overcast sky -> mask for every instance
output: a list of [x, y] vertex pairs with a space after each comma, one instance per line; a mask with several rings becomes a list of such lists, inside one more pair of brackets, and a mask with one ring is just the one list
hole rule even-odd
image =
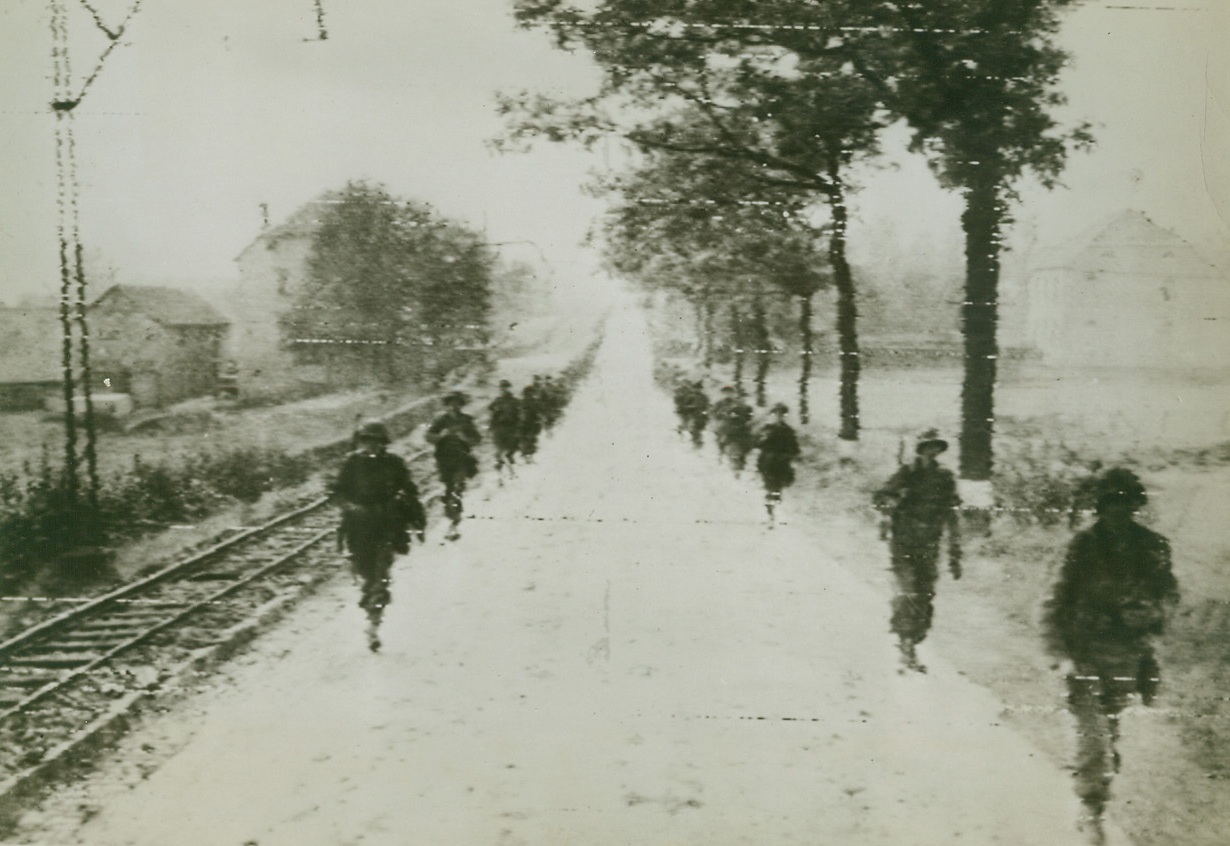
[[[498, 155], [484, 145], [500, 129], [492, 95], [498, 89], [532, 88], [549, 93], [585, 93], [596, 78], [584, 59], [555, 52], [543, 36], [515, 31], [506, 0], [323, 0], [329, 40], [316, 41], [313, 0], [146, 0], [76, 114], [82, 196], [82, 237], [87, 249], [118, 269], [120, 280], [150, 282], [234, 277], [234, 258], [259, 231], [263, 202], [275, 223], [318, 193], [357, 177], [375, 180], [488, 230], [491, 241], [534, 241], [505, 248], [509, 257], [547, 255], [563, 280], [590, 284], [595, 261], [578, 243], [600, 206], [577, 189], [602, 156], [550, 145], [527, 155]], [[1064, 83], [1072, 102], [1065, 115], [1094, 121], [1099, 147], [1071, 162], [1064, 190], [1048, 195], [1026, 188], [1017, 239], [1053, 242], [1125, 208], [1137, 208], [1208, 250], [1227, 242], [1226, 213], [1230, 128], [1227, 116], [1230, 0], [1177, 0], [1169, 4], [1098, 0], [1068, 17], [1063, 38], [1076, 59]], [[51, 68], [47, 0], [0, 0], [0, 298], [11, 302], [24, 293], [57, 289], [53, 123], [48, 113]], [[865, 232], [894, 230], [903, 245], [939, 247], [946, 261], [961, 261], [956, 198], [938, 191], [922, 163], [906, 160], [901, 168], [869, 175], [856, 209]], [[107, 41], [79, 2], [68, 0], [74, 33], [73, 71], [84, 78]], [[119, 21], [131, 0], [95, 0], [105, 20]]]

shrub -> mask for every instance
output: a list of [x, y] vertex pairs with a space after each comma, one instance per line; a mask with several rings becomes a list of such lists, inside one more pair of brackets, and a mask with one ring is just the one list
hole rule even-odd
[[251, 447], [198, 453], [181, 462], [148, 463], [135, 456], [132, 467], [123, 474], [103, 481], [96, 513], [84, 505], [84, 491], [74, 505], [63, 472], [52, 464], [45, 450], [37, 467], [26, 464], [20, 474], [0, 474], [0, 581], [11, 583], [33, 576], [38, 568], [80, 545], [101, 546], [138, 537], [172, 524], [198, 520], [230, 501], [253, 502], [266, 492], [305, 481], [311, 470], [310, 460], [270, 448]]

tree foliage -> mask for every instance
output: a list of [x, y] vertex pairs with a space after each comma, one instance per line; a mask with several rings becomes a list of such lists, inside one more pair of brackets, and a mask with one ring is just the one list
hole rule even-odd
[[[761, 181], [816, 192], [832, 209], [830, 260], [838, 293], [838, 335], [842, 342], [843, 438], [856, 436], [858, 357], [854, 287], [844, 250], [847, 215], [845, 169], [854, 159], [875, 154], [877, 133], [888, 122], [905, 121], [912, 128], [912, 149], [926, 156], [942, 185], [965, 194], [966, 286], [962, 315], [966, 369], [962, 398], [961, 470], [965, 479], [989, 479], [992, 463], [993, 401], [997, 339], [999, 256], [1017, 181], [1030, 174], [1047, 187], [1055, 185], [1070, 152], [1092, 142], [1087, 126], [1059, 128], [1052, 114], [1065, 101], [1056, 84], [1067, 57], [1054, 41], [1063, 8], [1078, 0], [745, 0], [602, 0], [583, 10], [560, 0], [517, 0], [516, 13], [523, 26], [547, 29], [562, 49], [590, 51], [604, 72], [602, 87], [593, 97], [564, 103], [535, 95], [505, 98], [504, 109], [520, 115], [509, 140], [535, 136], [588, 143], [615, 132], [647, 149], [707, 156], [715, 161], [752, 167]], [[681, 104], [694, 108], [712, 130], [700, 137], [682, 130], [673, 114]]]
[[436, 377], [486, 346], [494, 256], [479, 234], [441, 216], [425, 204], [393, 197], [381, 186], [354, 181], [335, 196], [318, 222], [307, 267], [307, 278], [294, 307], [281, 320], [282, 335], [302, 360], [327, 363], [342, 377], [392, 382]]
[[[838, 296], [836, 327], [841, 349], [841, 438], [855, 440], [859, 432], [857, 314], [853, 274], [846, 257], [848, 173], [851, 163], [874, 155], [885, 116], [876, 90], [838, 50], [823, 49], [804, 54], [774, 41], [771, 34], [780, 22], [795, 31], [798, 10], [808, 19], [827, 15], [822, 4], [688, 0], [648, 3], [641, 0], [605, 0], [588, 12], [553, 0], [523, 0], [515, 5], [521, 25], [550, 30], [561, 49], [582, 49], [593, 55], [603, 72], [602, 86], [593, 97], [563, 102], [527, 92], [502, 98], [501, 109], [515, 118], [506, 145], [537, 137], [590, 144], [610, 135], [620, 136], [650, 155], [690, 157], [708, 168], [740, 173], [736, 183], [799, 193], [805, 202], [824, 201], [830, 212], [827, 259]], [[824, 25], [839, 32], [838, 18], [827, 16]], [[823, 46], [826, 36], [811, 34]], [[761, 271], [779, 262], [775, 257]]]

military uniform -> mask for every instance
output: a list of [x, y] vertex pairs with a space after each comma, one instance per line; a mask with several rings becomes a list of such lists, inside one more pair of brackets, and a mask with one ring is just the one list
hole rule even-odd
[[[775, 517], [776, 506], [780, 502], [782, 490], [795, 482], [795, 474], [793, 463], [801, 453], [795, 430], [780, 417], [765, 425], [756, 440], [755, 446], [759, 450], [757, 465], [765, 490], [765, 505], [771, 524]], [[786, 406], [779, 404], [773, 408], [773, 414], [782, 415], [786, 414]]]
[[715, 437], [720, 453], [728, 458], [737, 475], [745, 466], [747, 454], [753, 449], [756, 441], [752, 425], [753, 409], [734, 393], [729, 393], [713, 405], [712, 417], [715, 422]]
[[[896, 593], [892, 601], [891, 629], [897, 635], [907, 669], [921, 671], [925, 669], [917, 660], [914, 646], [926, 638], [932, 623], [941, 539], [946, 528], [949, 534], [949, 565], [955, 579], [961, 576], [958, 513], [960, 504], [954, 473], [934, 461], [919, 457], [914, 463], [902, 466], [873, 497], [874, 507], [890, 515], [890, 551], [891, 567], [896, 583]], [[948, 444], [929, 430], [919, 440], [917, 449], [920, 453], [930, 445], [941, 452]]]
[[426, 434], [426, 438], [434, 447], [434, 454], [438, 475], [445, 487], [443, 499], [445, 514], [452, 526], [449, 537], [456, 538], [456, 528], [462, 518], [462, 499], [467, 481], [477, 474], [478, 464], [472, 450], [482, 439], [472, 417], [461, 410], [461, 405], [454, 401], [453, 405], [433, 421]]
[[521, 401], [521, 416], [519, 449], [530, 461], [536, 453], [538, 444], [538, 439], [542, 429], [542, 411], [544, 398], [542, 394], [540, 381], [535, 381], [523, 389]]
[[409, 552], [409, 530], [422, 532], [426, 524], [426, 516], [407, 465], [401, 457], [384, 451], [383, 444], [387, 443], [387, 433], [380, 424], [367, 424], [356, 433], [361, 444], [365, 438], [382, 444], [378, 450], [358, 449], [347, 456], [331, 489], [331, 498], [341, 505], [343, 513], [338, 544], [349, 552], [352, 569], [361, 582], [360, 606], [368, 616], [374, 650], [379, 644], [374, 635], [384, 609], [391, 600], [391, 569], [395, 552]]
[[[1143, 704], [1151, 705], [1161, 677], [1154, 651], [1153, 639], [1162, 634], [1167, 610], [1178, 598], [1178, 587], [1172, 571], [1170, 546], [1165, 538], [1126, 517], [1110, 518], [1104, 513], [1117, 494], [1105, 489], [1132, 485], [1135, 476], [1128, 471], [1111, 470], [1102, 478], [1098, 520], [1089, 528], [1077, 534], [1070, 545], [1052, 595], [1045, 608], [1044, 627], [1047, 650], [1057, 658], [1071, 660], [1073, 669], [1067, 678], [1068, 704], [1077, 721], [1078, 748], [1075, 772], [1078, 793], [1094, 820], [1099, 820], [1109, 798], [1111, 780], [1119, 765], [1117, 745], [1119, 715], [1133, 693], [1139, 695]], [[1133, 510], [1145, 500], [1142, 485], [1126, 506]]]
[[[502, 469], [505, 463], [511, 466], [515, 461], [515, 455], [519, 447], [522, 412], [521, 402], [505, 389], [489, 406], [490, 422], [490, 429], [496, 452], [497, 471]], [[501, 383], [501, 388], [508, 388], [508, 383]]]
[[710, 401], [704, 390], [701, 382], [697, 381], [687, 385], [681, 399], [677, 397], [676, 404], [677, 411], [684, 422], [684, 427], [689, 433], [694, 446], [699, 447], [703, 444], [703, 431], [708, 424], [710, 408]]

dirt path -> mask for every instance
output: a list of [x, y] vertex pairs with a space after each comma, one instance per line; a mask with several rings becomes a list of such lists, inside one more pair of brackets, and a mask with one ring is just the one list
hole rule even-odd
[[1068, 777], [997, 718], [1002, 705], [933, 656], [929, 675], [898, 676], [882, 599], [835, 561], [823, 559], [791, 526], [763, 527], [757, 492], [676, 441], [666, 398], [651, 388], [649, 354], [638, 314], [623, 312], [613, 320], [595, 372], [534, 465], [506, 488], [478, 492], [461, 542], [415, 550], [397, 568], [383, 655], [364, 652], [353, 587], [342, 583], [310, 602], [199, 696], [144, 727], [93, 775], [28, 815], [15, 843], [291, 845], [369, 844], [731, 846], [735, 844], [994, 844], [1053, 846], [1082, 842], [1073, 828], [1078, 809]]

